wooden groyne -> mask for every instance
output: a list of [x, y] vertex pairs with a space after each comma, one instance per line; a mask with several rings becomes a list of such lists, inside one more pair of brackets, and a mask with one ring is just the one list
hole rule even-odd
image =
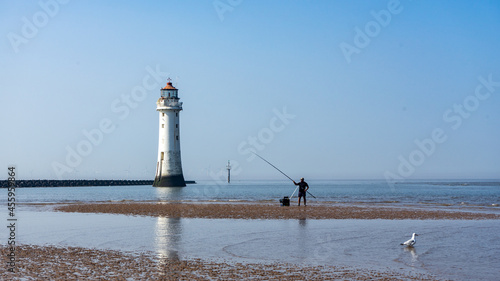
[[[153, 180], [94, 180], [45, 180], [47, 179], [42, 180], [38, 179], [39, 180], [15, 180], [15, 187], [63, 187], [86, 186], [115, 186], [138, 185], [153, 185]], [[0, 188], [8, 188], [8, 181], [3, 179], [0, 183]], [[186, 184], [195, 184], [195, 181], [186, 181]]]

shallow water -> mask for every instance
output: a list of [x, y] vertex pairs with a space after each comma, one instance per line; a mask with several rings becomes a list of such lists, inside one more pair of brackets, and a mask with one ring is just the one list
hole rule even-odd
[[[363, 269], [374, 269], [432, 274], [439, 278], [458, 280], [497, 280], [500, 266], [500, 224], [497, 220], [458, 221], [454, 220], [259, 220], [201, 219], [188, 219], [137, 217], [121, 215], [48, 212], [38, 212], [21, 208], [18, 215], [16, 243], [26, 244], [70, 246], [128, 251], [153, 251], [161, 258], [204, 258], [246, 262], [284, 262], [321, 265], [350, 266]], [[398, 244], [410, 238], [412, 231], [419, 234], [416, 246], [411, 250]], [[7, 229], [1, 227], [0, 237], [7, 237]]]

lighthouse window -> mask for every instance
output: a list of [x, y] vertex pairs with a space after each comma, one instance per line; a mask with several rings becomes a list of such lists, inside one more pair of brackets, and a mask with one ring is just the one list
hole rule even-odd
[[179, 136], [176, 136], [176, 140], [179, 140]]
[[178, 128], [178, 124], [176, 124], [176, 128]]
[[165, 113], [162, 113], [162, 117], [165, 116]]
[[162, 128], [164, 128], [164, 125], [166, 124], [162, 124]]
[[176, 117], [178, 117], [178, 113], [176, 113]]

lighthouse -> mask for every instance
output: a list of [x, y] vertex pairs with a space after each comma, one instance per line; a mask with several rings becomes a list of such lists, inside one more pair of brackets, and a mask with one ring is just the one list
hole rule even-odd
[[161, 96], [158, 100], [156, 109], [159, 113], [159, 133], [158, 156], [155, 179], [153, 185], [156, 187], [183, 187], [186, 185], [183, 175], [181, 162], [180, 139], [180, 129], [179, 114], [182, 109], [182, 102], [179, 102], [178, 91], [172, 84], [169, 78], [166, 86], [161, 89]]

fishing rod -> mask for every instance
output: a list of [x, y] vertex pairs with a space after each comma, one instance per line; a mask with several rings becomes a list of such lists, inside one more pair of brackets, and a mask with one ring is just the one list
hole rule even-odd
[[[259, 155], [254, 152], [251, 152], [255, 155], [264, 161], [277, 170], [293, 182], [295, 182], [295, 181], [279, 169], [268, 161]], [[315, 196], [310, 193], [311, 192], [305, 191], [308, 193], [314, 198], [316, 198]], [[292, 197], [295, 192], [295, 191], [298, 187], [294, 190], [294, 192], [290, 198]]]
[[300, 187], [298, 185], [294, 190], [290, 197], [289, 196], [290, 201], [293, 197], [293, 196], [298, 188]]

